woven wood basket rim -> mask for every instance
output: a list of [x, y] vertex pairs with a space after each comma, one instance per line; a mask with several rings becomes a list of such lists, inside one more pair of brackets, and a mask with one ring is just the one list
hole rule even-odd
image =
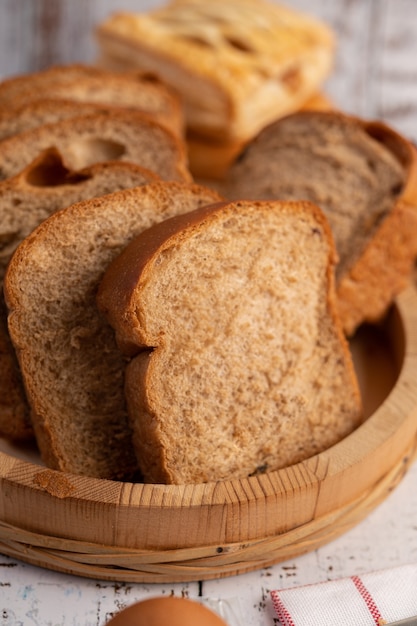
[[334, 512], [281, 535], [224, 546], [212, 545], [163, 551], [155, 550], [122, 549], [116, 547], [41, 535], [0, 521], [0, 551], [8, 556], [50, 569], [96, 579], [117, 581], [158, 583], [200, 580], [237, 574], [269, 566], [292, 557], [312, 550], [338, 537], [360, 521], [381, 502], [399, 483], [416, 457], [417, 437], [412, 446], [398, 464], [372, 488], [355, 501]]

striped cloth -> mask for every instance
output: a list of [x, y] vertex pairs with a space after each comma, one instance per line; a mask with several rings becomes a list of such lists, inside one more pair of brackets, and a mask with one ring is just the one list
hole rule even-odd
[[272, 602], [280, 624], [284, 626], [334, 626], [338, 625], [349, 626], [381, 626], [413, 616], [417, 616], [417, 563], [398, 567], [332, 581], [283, 590], [275, 590], [271, 592]]

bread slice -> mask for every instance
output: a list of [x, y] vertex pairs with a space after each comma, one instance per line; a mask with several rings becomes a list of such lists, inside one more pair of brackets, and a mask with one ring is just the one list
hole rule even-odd
[[[183, 134], [184, 123], [182, 105], [176, 93], [154, 76], [137, 72], [112, 72], [101, 68], [78, 64], [52, 66], [36, 73], [24, 74], [3, 80], [0, 84], [0, 137], [9, 123], [13, 126], [13, 117], [20, 119], [24, 116], [27, 124], [31, 122], [31, 112], [27, 108], [38, 102], [54, 100], [55, 115], [59, 115], [60, 108], [67, 106], [71, 102], [101, 106], [106, 105], [112, 107], [136, 110], [148, 114], [180, 136]], [[35, 118], [39, 115], [39, 105], [32, 110]]]
[[81, 115], [93, 115], [97, 113], [108, 113], [109, 108], [105, 105], [98, 105], [94, 103], [80, 103], [67, 100], [58, 101], [51, 99], [43, 99], [31, 102], [11, 108], [0, 109], [0, 141], [7, 139], [17, 134], [31, 130], [43, 125], [57, 122], [68, 118], [77, 117]]
[[0, 82], [0, 103], [4, 105], [10, 104], [23, 93], [31, 92], [35, 94], [47, 89], [57, 83], [62, 85], [68, 82], [96, 79], [101, 73], [102, 69], [92, 65], [80, 64], [75, 63], [64, 65], [55, 65], [40, 71], [26, 74], [21, 74], [4, 79]]
[[[112, 105], [92, 103], [88, 102], [77, 102], [73, 100], [68, 100], [46, 99], [46, 98], [10, 108], [4, 110], [0, 109], [0, 141], [8, 138], [14, 135], [31, 130], [43, 125], [57, 122], [67, 119], [86, 115], [105, 114], [109, 115], [115, 111], [120, 111], [122, 107], [116, 107]], [[177, 128], [161, 115], [151, 114], [143, 111], [143, 115], [149, 116], [182, 138], [182, 133], [180, 134]]]
[[158, 174], [162, 178], [168, 180], [192, 180], [188, 170], [186, 152], [183, 142], [170, 131], [141, 113], [128, 111], [109, 111], [90, 115], [83, 115], [40, 126], [4, 140], [0, 144], [0, 181], [13, 176], [30, 164], [43, 150], [54, 147], [60, 152], [67, 167], [76, 170], [98, 162], [113, 160], [131, 161]]
[[99, 26], [97, 34], [101, 64], [111, 68], [135, 68], [153, 72], [178, 91], [183, 100], [187, 128], [200, 135], [219, 138], [225, 141], [239, 141], [249, 139], [264, 126], [278, 117], [298, 109], [300, 105], [320, 89], [331, 68], [334, 54], [334, 37], [327, 26], [301, 13], [265, 0], [176, 0], [147, 13], [117, 13], [109, 17]]
[[351, 357], [334, 309], [333, 267], [336, 255], [327, 222], [318, 208], [306, 203], [246, 201], [207, 207], [165, 222], [136, 238], [107, 269], [99, 290], [98, 303], [114, 328], [119, 346], [131, 359], [126, 372], [126, 392], [140, 466], [146, 482], [193, 483], [245, 477], [296, 463], [327, 448], [351, 432], [361, 419], [360, 398]]
[[339, 309], [345, 331], [351, 335], [363, 321], [376, 322], [381, 318], [397, 293], [407, 284], [417, 252], [417, 187], [415, 151], [408, 141], [386, 125], [378, 122], [369, 122], [337, 112], [315, 112], [296, 113], [272, 124], [251, 141], [229, 170], [225, 182], [217, 186], [226, 198], [287, 199], [309, 200], [319, 205], [326, 215], [331, 226], [339, 258], [336, 272]]
[[[189, 169], [194, 178], [209, 184], [211, 180], [222, 180], [226, 177], [229, 170], [235, 160], [244, 149], [247, 142], [234, 140], [208, 138], [189, 131], [186, 135], [186, 143], [188, 154]], [[303, 110], [329, 110], [334, 109], [332, 102], [323, 94], [315, 94], [315, 96], [309, 99], [301, 108]], [[0, 118], [0, 134], [1, 132], [1, 116]]]
[[115, 343], [114, 332], [97, 310], [95, 298], [98, 285], [108, 264], [134, 237], [157, 221], [217, 200], [218, 194], [193, 184], [172, 182], [157, 182], [75, 204], [56, 213], [47, 219], [21, 243], [11, 259], [5, 279], [5, 296], [9, 311], [9, 331], [17, 354], [31, 409], [31, 417], [42, 458], [49, 467], [72, 473], [110, 479], [131, 478], [136, 466], [124, 398], [123, 383], [125, 362]]
[[98, 164], [76, 172], [66, 169], [58, 152], [52, 149], [42, 154], [35, 162], [18, 175], [0, 183], [0, 375], [0, 436], [13, 440], [25, 440], [33, 437], [30, 414], [14, 350], [10, 340], [7, 328], [7, 313], [3, 296], [3, 281], [8, 263], [13, 253], [22, 240], [46, 218], [57, 210], [82, 200], [156, 181], [158, 177], [153, 173], [131, 163], [113, 162]]

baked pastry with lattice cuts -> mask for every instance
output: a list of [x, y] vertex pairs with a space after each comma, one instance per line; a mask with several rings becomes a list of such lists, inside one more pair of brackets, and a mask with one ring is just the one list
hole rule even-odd
[[306, 100], [318, 91], [331, 68], [333, 57], [333, 36], [327, 26], [303, 14], [279, 5], [261, 0], [175, 0], [166, 6], [145, 14], [120, 13], [114, 14], [100, 25], [97, 35], [101, 51], [101, 64], [114, 69], [128, 69], [137, 68], [155, 73], [167, 83], [175, 88], [184, 101], [187, 128], [202, 135], [214, 138], [243, 140], [254, 135], [269, 122], [300, 107]]

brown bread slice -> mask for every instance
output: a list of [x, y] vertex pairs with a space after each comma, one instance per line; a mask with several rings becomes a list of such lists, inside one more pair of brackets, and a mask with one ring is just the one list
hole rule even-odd
[[[4, 140], [17, 134], [28, 131], [43, 125], [58, 122], [70, 118], [78, 117], [84, 115], [91, 115], [103, 113], [109, 114], [113, 111], [120, 111], [121, 108], [106, 104], [99, 104], [87, 102], [79, 102], [68, 100], [45, 99], [33, 101], [28, 103], [3, 110], [0, 107], [0, 140]], [[152, 115], [151, 117], [161, 124], [166, 126], [177, 133], [178, 131], [165, 121], [162, 116]], [[144, 116], [150, 114], [143, 112]]]
[[[245, 149], [246, 141], [211, 140], [206, 137], [202, 137], [192, 132], [186, 133], [186, 141], [190, 171], [195, 179], [202, 181], [220, 180], [224, 179], [237, 156]], [[311, 98], [300, 107], [303, 110], [327, 110], [334, 109], [334, 106], [330, 99], [320, 93]], [[1, 132], [1, 114], [0, 116], [0, 134]]]
[[14, 251], [23, 239], [46, 218], [57, 210], [87, 198], [91, 198], [158, 180], [156, 174], [130, 163], [112, 162], [97, 164], [76, 172], [66, 169], [58, 152], [52, 149], [44, 153], [27, 168], [16, 176], [0, 183], [0, 436], [15, 440], [23, 440], [33, 436], [28, 406], [17, 361], [7, 330], [7, 315], [3, 295], [3, 280], [7, 265]]
[[212, 206], [161, 223], [136, 238], [107, 269], [99, 290], [98, 303], [115, 329], [119, 347], [132, 359], [126, 371], [126, 393], [140, 467], [146, 481], [179, 484], [238, 478], [291, 465], [327, 448], [352, 431], [361, 419], [360, 397], [348, 347], [335, 312], [333, 274], [335, 252], [328, 225], [319, 209], [307, 203], [246, 201]]
[[130, 478], [137, 467], [127, 417], [123, 387], [125, 361], [115, 343], [113, 331], [96, 308], [96, 292], [107, 265], [134, 237], [157, 221], [217, 200], [219, 196], [212, 191], [188, 183], [158, 182], [75, 204], [52, 215], [21, 243], [10, 261], [5, 280], [5, 296], [9, 311], [9, 330], [18, 358], [32, 412], [31, 416], [41, 454], [46, 465], [59, 470], [103, 478]]
[[64, 85], [75, 80], [94, 79], [102, 75], [102, 70], [92, 65], [77, 63], [62, 65], [55, 65], [39, 71], [26, 74], [21, 74], [4, 79], [0, 84], [0, 103], [5, 105], [9, 104], [23, 93], [31, 92], [35, 94], [56, 84]]
[[[7, 123], [7, 118], [16, 115], [21, 118], [27, 107], [46, 99], [55, 101], [56, 113], [70, 101], [87, 104], [103, 105], [136, 110], [152, 115], [158, 121], [166, 125], [178, 135], [182, 135], [184, 123], [181, 103], [175, 92], [155, 77], [141, 72], [114, 72], [101, 68], [79, 64], [52, 66], [36, 73], [24, 74], [0, 81], [0, 132]], [[26, 116], [26, 122], [30, 124], [30, 109]], [[33, 116], [35, 119], [39, 109], [35, 107]]]
[[80, 169], [94, 163], [112, 160], [131, 161], [156, 173], [164, 180], [190, 180], [191, 176], [188, 171], [186, 151], [183, 142], [169, 130], [139, 112], [123, 111], [109, 111], [90, 115], [83, 115], [40, 126], [4, 140], [0, 144], [0, 181], [13, 176], [30, 164], [43, 150], [54, 147], [60, 152], [67, 167], [71, 169]]
[[230, 169], [223, 184], [218, 185], [225, 197], [232, 199], [250, 198], [265, 199], [298, 199], [311, 201], [319, 205], [326, 215], [331, 226], [339, 259], [336, 271], [339, 310], [346, 333], [352, 334], [363, 321], [374, 322], [380, 319], [395, 296], [408, 282], [417, 251], [417, 184], [415, 151], [407, 140], [382, 123], [366, 121], [336, 112], [299, 112], [267, 127], [246, 148]]
[[76, 103], [68, 100], [59, 102], [59, 105], [56, 100], [42, 99], [12, 108], [0, 109], [0, 139], [1, 141], [20, 133], [36, 128], [43, 125], [82, 115], [89, 115], [97, 113], [105, 113], [109, 110], [106, 106], [87, 103]]

